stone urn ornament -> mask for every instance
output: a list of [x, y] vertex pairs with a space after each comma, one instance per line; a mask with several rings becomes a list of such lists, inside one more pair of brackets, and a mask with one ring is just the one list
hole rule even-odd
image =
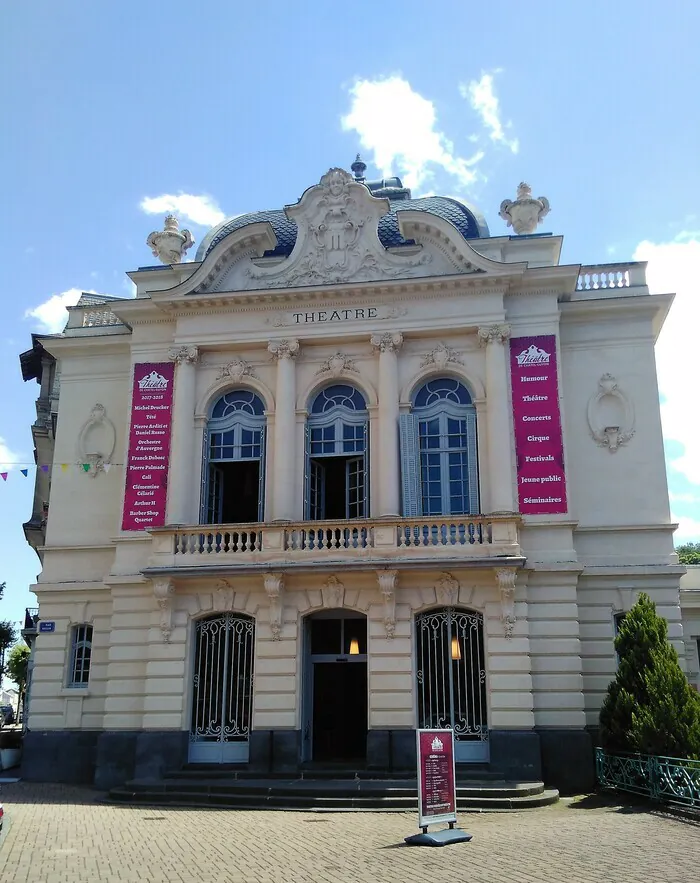
[[179, 230], [179, 222], [174, 215], [168, 214], [165, 218], [164, 231], [154, 231], [148, 236], [146, 243], [152, 250], [153, 255], [165, 264], [174, 264], [182, 262], [185, 252], [194, 244], [194, 240], [189, 230]]
[[545, 197], [532, 198], [532, 188], [527, 184], [523, 182], [517, 187], [517, 197], [515, 201], [506, 199], [501, 203], [499, 216], [505, 220], [508, 227], [512, 227], [517, 235], [533, 234], [536, 230], [537, 226], [550, 211], [549, 200]]

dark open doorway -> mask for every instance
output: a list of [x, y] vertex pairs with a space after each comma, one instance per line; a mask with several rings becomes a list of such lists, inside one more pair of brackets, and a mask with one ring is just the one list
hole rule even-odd
[[260, 467], [260, 460], [243, 460], [241, 461], [223, 462], [211, 465], [209, 492], [210, 496], [210, 523], [227, 524], [242, 524], [259, 521]]
[[307, 622], [307, 665], [305, 706], [306, 732], [310, 738], [305, 753], [305, 759], [319, 762], [339, 762], [364, 761], [366, 757], [367, 725], [367, 629], [366, 618], [360, 615], [336, 611], [313, 616]]

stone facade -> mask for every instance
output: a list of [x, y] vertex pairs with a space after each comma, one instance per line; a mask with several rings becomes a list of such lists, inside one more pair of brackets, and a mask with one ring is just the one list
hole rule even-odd
[[[64, 334], [40, 341], [60, 367], [61, 386], [42, 572], [35, 587], [42, 619], [56, 622], [55, 631], [36, 638], [25, 768], [26, 777], [114, 784], [181, 765], [199, 742], [193, 722], [202, 701], [199, 625], [218, 613], [228, 622], [253, 623], [249, 679], [236, 696], [252, 708], [237, 760], [260, 770], [292, 770], [316, 758], [309, 734], [320, 744], [320, 706], [313, 699], [328, 654], [352, 664], [353, 647], [314, 656], [312, 622], [361, 622], [367, 687], [356, 687], [365, 705], [351, 713], [366, 720], [362, 762], [380, 769], [411, 769], [425, 688], [419, 657], [418, 617], [435, 610], [469, 614], [480, 649], [461, 687], [465, 702], [483, 694], [483, 707], [466, 715], [478, 738], [464, 741], [463, 762], [486, 762], [507, 777], [545, 780], [573, 790], [590, 786], [597, 712], [616, 665], [613, 645], [615, 615], [629, 609], [640, 591], [648, 591], [669, 623], [670, 639], [685, 656], [678, 587], [683, 571], [673, 550], [653, 346], [673, 296], [649, 295], [642, 265], [560, 266], [561, 236], [464, 238], [452, 224], [429, 211], [396, 211], [406, 246], [386, 249], [378, 239], [377, 224], [390, 208], [389, 200], [335, 168], [286, 212], [299, 229], [293, 250], [285, 258], [274, 254], [277, 237], [270, 222], [239, 225], [196, 261], [132, 271], [137, 297], [72, 307]], [[455, 514], [406, 512], [408, 460], [399, 429], [424, 384], [443, 377], [468, 390], [475, 419], [477, 503]], [[510, 340], [537, 335], [554, 335], [569, 509], [561, 514], [520, 514], [509, 357]], [[165, 524], [145, 530], [121, 530], [134, 372], [139, 365], [176, 362]], [[365, 403], [364, 496], [359, 517], [310, 518], [309, 435], [314, 397], [335, 383], [358, 390]], [[265, 450], [260, 459], [261, 516], [242, 526], [206, 518], [207, 472], [213, 407], [226, 393], [253, 392], [263, 403]], [[60, 470], [85, 455], [86, 427], [102, 440], [92, 446], [109, 468]], [[76, 645], [89, 638], [90, 656], [76, 676]], [[461, 655], [477, 646], [465, 636]]]

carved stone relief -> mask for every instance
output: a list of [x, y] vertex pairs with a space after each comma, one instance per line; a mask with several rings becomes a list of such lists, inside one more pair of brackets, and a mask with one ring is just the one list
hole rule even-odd
[[511, 336], [511, 327], [507, 324], [495, 324], [490, 326], [480, 327], [478, 330], [478, 338], [480, 346], [486, 346], [491, 343], [503, 343]]
[[395, 627], [396, 623], [395, 614], [395, 593], [397, 585], [398, 575], [398, 570], [382, 570], [377, 572], [377, 575], [380, 592], [384, 601], [384, 624], [387, 638], [393, 638], [395, 633]]
[[343, 353], [338, 352], [323, 361], [316, 373], [318, 375], [328, 374], [333, 377], [338, 377], [345, 373], [359, 373], [354, 362], [350, 357]]
[[185, 364], [195, 364], [199, 361], [200, 355], [198, 347], [193, 345], [182, 345], [184, 346], [174, 347], [169, 350], [169, 359], [176, 362], [178, 365]]
[[174, 594], [174, 585], [172, 581], [168, 579], [157, 579], [153, 581], [153, 591], [160, 613], [160, 625], [163, 641], [169, 642], [172, 629], [172, 605]]
[[444, 369], [450, 363], [463, 364], [463, 361], [457, 352], [440, 341], [433, 350], [424, 355], [419, 367], [426, 367], [432, 365], [439, 369]]
[[232, 611], [235, 591], [229, 580], [222, 579], [217, 582], [215, 590], [216, 605], [220, 611]]
[[268, 345], [268, 350], [271, 354], [273, 360], [277, 361], [281, 359], [295, 359], [300, 354], [301, 348], [298, 340], [294, 339], [282, 339], [270, 341]]
[[88, 465], [89, 469], [85, 470], [90, 477], [94, 478], [98, 473], [109, 471], [116, 444], [116, 428], [107, 415], [105, 407], [101, 403], [96, 403], [91, 410], [90, 415], [80, 430], [77, 443], [78, 453], [77, 465], [82, 466]]
[[587, 410], [587, 419], [592, 437], [600, 447], [608, 447], [609, 453], [615, 453], [619, 447], [628, 443], [635, 434], [635, 418], [633, 404], [626, 394], [620, 389], [618, 382], [612, 374], [607, 373], [602, 375], [598, 383], [598, 389], [589, 399]]
[[345, 589], [344, 584], [334, 575], [330, 575], [321, 589], [324, 607], [331, 609], [335, 608], [339, 608], [343, 607]]
[[241, 358], [236, 358], [224, 365], [219, 366], [216, 378], [217, 381], [230, 378], [234, 382], [239, 383], [245, 376], [254, 378], [257, 376], [253, 368], [248, 362]]
[[281, 638], [283, 605], [282, 600], [284, 589], [284, 573], [266, 573], [264, 576], [264, 586], [269, 602], [269, 618], [273, 641], [279, 641]]
[[501, 619], [504, 625], [505, 638], [511, 639], [516, 621], [514, 601], [516, 577], [516, 570], [512, 568], [497, 568], [495, 571], [496, 581], [499, 589], [501, 604]]
[[435, 587], [437, 603], [443, 606], [453, 607], [458, 602], [460, 585], [453, 575], [447, 572], [443, 572]]
[[379, 334], [373, 334], [370, 339], [371, 346], [376, 350], [383, 353], [384, 352], [398, 353], [402, 346], [403, 342], [403, 335], [399, 332], [387, 332]]

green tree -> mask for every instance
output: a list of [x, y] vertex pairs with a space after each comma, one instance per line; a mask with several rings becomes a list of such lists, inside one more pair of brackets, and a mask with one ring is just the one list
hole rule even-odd
[[610, 685], [600, 713], [600, 734], [603, 747], [612, 752], [630, 752], [692, 758], [700, 758], [700, 696], [690, 687], [679, 665], [677, 653], [668, 641], [666, 621], [656, 613], [655, 604], [644, 593], [622, 621], [614, 644], [619, 660], [617, 676]]
[[0, 683], [5, 670], [5, 656], [7, 649], [13, 645], [17, 639], [17, 633], [11, 621], [0, 621]]
[[679, 545], [676, 549], [681, 564], [690, 565], [700, 565], [700, 543], [695, 543], [689, 542]]
[[4, 583], [6, 582], [0, 583], [0, 601], [3, 597], [5, 588], [6, 588], [6, 583]]
[[16, 683], [21, 694], [25, 689], [27, 680], [28, 664], [30, 653], [30, 648], [25, 644], [16, 644], [10, 652], [7, 659], [6, 672], [9, 677]]

